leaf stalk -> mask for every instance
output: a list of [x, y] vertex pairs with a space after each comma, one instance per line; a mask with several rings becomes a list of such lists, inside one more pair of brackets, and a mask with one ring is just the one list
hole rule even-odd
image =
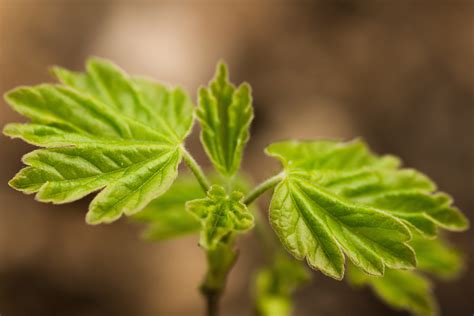
[[251, 204], [254, 201], [260, 196], [267, 191], [272, 189], [280, 182], [284, 179], [284, 175], [285, 174], [281, 173], [277, 175], [270, 178], [269, 178], [258, 185], [250, 192], [247, 195], [244, 199], [243, 203], [247, 205]]
[[199, 164], [197, 162], [187, 150], [183, 147], [182, 146], [183, 158], [186, 164], [190, 170], [196, 178], [204, 192], [206, 194], [210, 187], [210, 183]]

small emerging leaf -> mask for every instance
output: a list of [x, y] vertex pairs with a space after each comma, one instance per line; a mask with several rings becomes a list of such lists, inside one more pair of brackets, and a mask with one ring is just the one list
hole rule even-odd
[[[146, 240], [158, 241], [182, 236], [199, 232], [201, 225], [200, 221], [191, 213], [185, 210], [185, 202], [206, 197], [199, 183], [194, 176], [185, 173], [180, 175], [166, 193], [149, 203], [145, 209], [134, 216], [134, 219], [149, 224], [143, 235]], [[233, 180], [233, 188], [242, 192], [246, 192], [249, 188], [249, 183], [247, 178], [239, 173]], [[214, 183], [219, 183], [224, 185], [224, 178], [217, 173], [211, 173], [208, 178]]]
[[246, 206], [242, 201], [243, 197], [242, 193], [235, 191], [227, 195], [224, 188], [218, 185], [213, 185], [208, 192], [206, 198], [193, 200], [186, 203], [186, 209], [197, 216], [201, 220], [202, 226], [200, 245], [206, 249], [213, 249], [223, 240], [232, 233], [245, 231], [253, 227], [254, 221], [253, 216]]
[[248, 84], [244, 83], [237, 88], [229, 82], [226, 64], [222, 63], [218, 65], [215, 77], [210, 83], [208, 88], [202, 87], [199, 92], [199, 100], [196, 114], [202, 128], [201, 135], [201, 140], [207, 154], [218, 171], [227, 176], [231, 176], [235, 174], [239, 168], [243, 149], [249, 137], [249, 127], [253, 117], [252, 101], [250, 87]]
[[93, 192], [102, 190], [91, 203], [86, 219], [89, 224], [106, 223], [116, 220], [123, 214], [131, 215], [141, 210], [152, 200], [165, 192], [177, 176], [177, 168], [181, 160], [181, 144], [191, 128], [193, 108], [188, 96], [178, 89], [170, 91], [152, 82], [130, 78], [116, 66], [106, 61], [92, 59], [87, 62], [87, 73], [74, 73], [57, 67], [54, 72], [66, 86], [46, 84], [34, 87], [22, 87], [9, 92], [5, 98], [14, 110], [30, 119], [32, 123], [22, 124], [9, 124], [3, 129], [6, 135], [46, 148], [34, 151], [24, 156], [23, 161], [28, 166], [20, 171], [10, 182], [11, 187], [27, 193], [37, 193], [36, 198], [42, 202], [65, 203], [75, 201]]

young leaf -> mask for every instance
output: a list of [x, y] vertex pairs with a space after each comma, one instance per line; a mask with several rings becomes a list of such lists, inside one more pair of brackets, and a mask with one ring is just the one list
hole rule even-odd
[[[3, 131], [7, 135], [46, 148], [34, 151], [24, 156], [23, 160], [28, 166], [20, 171], [10, 182], [11, 187], [27, 193], [37, 193], [36, 198], [42, 202], [65, 203], [77, 200], [95, 191], [103, 189], [91, 203], [86, 219], [89, 224], [113, 222], [123, 214], [131, 215], [141, 210], [152, 200], [166, 191], [177, 175], [177, 168], [182, 156], [181, 143], [192, 123], [192, 106], [187, 96], [172, 98], [168, 104], [155, 104], [145, 101], [146, 97], [130, 78], [110, 63], [93, 59], [88, 61], [88, 74], [69, 73], [65, 69], [55, 71], [68, 87], [47, 84], [34, 87], [22, 87], [7, 93], [6, 100], [14, 110], [30, 119], [32, 123], [7, 125]], [[158, 111], [172, 111], [175, 106], [184, 117], [181, 128], [173, 128], [166, 121], [167, 117], [154, 117]]]
[[437, 304], [432, 293], [432, 284], [427, 278], [412, 271], [387, 270], [383, 277], [376, 277], [368, 275], [353, 266], [349, 265], [348, 270], [348, 276], [349, 282], [356, 286], [361, 286], [365, 285], [370, 286], [377, 296], [389, 305], [396, 309], [402, 309], [407, 310], [416, 315], [425, 316], [438, 314]]
[[151, 241], [157, 241], [164, 240], [198, 232], [201, 226], [199, 220], [192, 214], [184, 209], [187, 201], [205, 197], [202, 189], [194, 177], [185, 174], [179, 176], [168, 191], [148, 204], [143, 211], [136, 214], [133, 218], [141, 222], [148, 224], [147, 228], [143, 234], [144, 238]]
[[315, 184], [302, 174], [291, 173], [276, 187], [270, 207], [270, 220], [273, 227], [285, 247], [299, 260], [306, 258], [310, 266], [336, 279], [342, 279], [344, 271], [344, 253], [350, 258], [353, 263], [368, 273], [376, 275], [383, 275], [385, 266], [396, 268], [413, 268], [416, 264], [415, 255], [411, 249], [406, 243], [410, 238], [410, 233], [404, 225], [393, 217], [375, 209], [351, 203]]
[[300, 263], [290, 259], [283, 255], [277, 255], [271, 265], [262, 269], [257, 273], [255, 285], [255, 298], [258, 315], [263, 316], [290, 316], [293, 308], [292, 299], [291, 295], [295, 289], [309, 280], [311, 275], [308, 272]]
[[[370, 276], [353, 266], [350, 266], [348, 270], [348, 279], [350, 283], [359, 286], [366, 285], [370, 286], [380, 299], [392, 307], [405, 309], [416, 315], [437, 315], [436, 300], [432, 292], [432, 285], [427, 277], [416, 271], [400, 271], [390, 270], [382, 277], [375, 278]], [[417, 255], [418, 264], [417, 270], [435, 275], [445, 279], [451, 278], [458, 275], [462, 267], [462, 260], [460, 254], [445, 241], [439, 237], [436, 239], [427, 239], [415, 237], [410, 243]]]
[[345, 143], [327, 141], [313, 142], [294, 142], [275, 143], [266, 149], [270, 155], [279, 158], [288, 170], [303, 170], [311, 176], [311, 181], [348, 200], [382, 210], [400, 219], [412, 229], [428, 237], [435, 237], [437, 232], [436, 226], [455, 231], [464, 230], [468, 228], [468, 221], [459, 210], [451, 206], [452, 200], [447, 194], [441, 193], [433, 194], [436, 188], [435, 184], [427, 177], [418, 171], [410, 169], [399, 169], [399, 160], [392, 156], [377, 157], [368, 150], [365, 144], [360, 141]]
[[208, 156], [218, 171], [227, 176], [233, 176], [239, 168], [243, 149], [249, 137], [249, 127], [253, 117], [253, 113], [250, 86], [244, 82], [237, 89], [229, 82], [227, 68], [224, 63], [220, 63], [217, 68], [215, 78], [210, 83], [208, 88], [202, 87], [199, 92], [199, 100], [196, 114], [202, 128], [201, 135], [201, 140]]
[[253, 227], [254, 221], [253, 216], [246, 206], [242, 201], [244, 195], [236, 190], [229, 195], [227, 195], [224, 188], [218, 185], [213, 185], [208, 192], [206, 198], [193, 200], [186, 203], [186, 209], [197, 216], [201, 220], [202, 226], [200, 245], [206, 249], [213, 249], [228, 236], [235, 232], [243, 232]]
[[463, 267], [463, 260], [460, 252], [454, 248], [445, 240], [440, 235], [437, 239], [426, 239], [418, 237], [414, 237], [410, 244], [416, 252], [418, 264], [417, 267], [418, 270], [432, 274], [443, 279], [450, 279], [459, 275]]
[[378, 157], [372, 154], [362, 142], [339, 143], [330, 141], [312, 142], [292, 142], [275, 143], [267, 148], [267, 153], [279, 159], [285, 168], [286, 178], [275, 190], [270, 209], [270, 214], [272, 225], [287, 249], [298, 259], [306, 258], [311, 266], [339, 280], [343, 276], [344, 252], [356, 266], [371, 274], [383, 275], [385, 265], [390, 268], [411, 268], [415, 266], [415, 255], [407, 243], [411, 237], [406, 227], [431, 237], [436, 235], [436, 225], [452, 230], [462, 230], [467, 228], [468, 224], [464, 216], [456, 209], [450, 206], [451, 200], [446, 194], [431, 194], [435, 189], [434, 184], [425, 176], [413, 170], [398, 169], [399, 160], [391, 156]]
[[92, 58], [87, 61], [87, 73], [75, 73], [59, 67], [53, 67], [53, 72], [63, 84], [92, 97], [137, 120], [158, 130], [169, 138], [181, 143], [190, 132], [193, 121], [192, 115], [193, 105], [187, 94], [179, 87], [170, 89], [150, 79], [139, 77], [129, 77], [113, 63], [100, 59]]
[[[189, 234], [197, 233], [201, 227], [200, 221], [192, 213], [185, 211], [185, 202], [206, 197], [199, 183], [194, 176], [185, 173], [180, 174], [168, 191], [151, 202], [146, 206], [144, 210], [134, 215], [133, 218], [148, 225], [143, 235], [145, 239], [153, 241], [158, 241], [178, 237]], [[233, 180], [233, 189], [243, 192], [247, 191], [249, 187], [249, 183], [246, 177], [242, 175], [237, 175]], [[223, 181], [223, 177], [215, 173], [210, 173], [209, 178], [212, 182], [224, 185]]]

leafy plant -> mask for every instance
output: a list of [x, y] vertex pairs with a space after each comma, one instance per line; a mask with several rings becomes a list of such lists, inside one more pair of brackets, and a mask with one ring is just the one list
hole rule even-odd
[[[200, 88], [197, 108], [185, 91], [178, 87], [169, 87], [146, 78], [129, 76], [112, 63], [96, 58], [88, 60], [85, 74], [58, 68], [52, 70], [61, 83], [18, 88], [6, 94], [5, 99], [14, 110], [30, 119], [29, 124], [11, 123], [4, 128], [4, 134], [40, 147], [22, 157], [26, 166], [8, 183], [14, 188], [29, 194], [35, 193], [38, 201], [60, 204], [74, 201], [100, 190], [90, 204], [86, 219], [89, 224], [111, 223], [124, 214], [149, 225], [143, 237], [155, 241], [200, 233], [199, 244], [206, 254], [209, 268], [200, 288], [207, 301], [209, 315], [217, 315], [218, 301], [224, 289], [227, 276], [238, 257], [235, 242], [238, 236], [256, 227], [266, 254], [266, 263], [256, 275], [254, 290], [257, 314], [288, 316], [292, 309], [291, 293], [309, 279], [309, 273], [297, 260], [305, 260], [311, 268], [337, 280], [342, 280], [346, 269], [350, 283], [357, 286], [368, 285], [386, 304], [422, 315], [437, 314], [436, 304], [425, 272], [445, 278], [455, 276], [463, 265], [459, 254], [438, 237], [438, 227], [455, 232], [468, 229], [468, 221], [459, 210], [452, 206], [452, 198], [438, 191], [430, 179], [416, 170], [401, 168], [399, 159], [392, 156], [376, 156], [361, 139], [348, 142], [326, 141], [289, 141], [274, 143], [266, 148], [266, 154], [281, 161], [282, 171], [252, 189], [240, 168], [243, 150], [249, 138], [249, 129], [253, 116], [251, 89], [245, 82], [238, 87], [229, 82], [227, 67], [223, 62], [218, 65], [215, 77], [207, 87]], [[184, 145], [196, 118], [201, 127], [201, 141], [208, 156], [218, 173], [206, 175]], [[261, 219], [260, 211], [251, 204], [266, 191], [273, 191], [269, 212], [270, 223], [277, 237], [273, 237]], [[190, 172], [178, 175], [178, 167], [183, 160]]]

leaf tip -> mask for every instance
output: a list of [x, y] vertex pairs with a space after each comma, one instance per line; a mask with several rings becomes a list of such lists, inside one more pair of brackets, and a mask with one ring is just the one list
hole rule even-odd
[[26, 87], [21, 86], [17, 87], [4, 93], [3, 96], [4, 99], [8, 104], [13, 105], [25, 92], [29, 90], [27, 87]]
[[86, 224], [95, 226], [96, 225], [101, 224], [103, 221], [101, 217], [101, 216], [90, 210], [89, 210], [86, 215], [85, 220]]
[[451, 230], [460, 232], [464, 231], [469, 230], [470, 226], [470, 222], [466, 216], [465, 218], [465, 215], [459, 211], [458, 213], [458, 217], [459, 216], [456, 224], [449, 228], [451, 229]]
[[243, 98], [248, 105], [251, 105], [252, 97], [251, 93], [252, 93], [251, 87], [249, 83], [247, 82], [243, 82], [238, 88], [236, 92], [236, 96], [240, 98]]
[[[345, 271], [344, 263], [342, 261], [342, 264], [338, 265], [333, 265], [329, 267], [321, 267], [314, 263], [308, 258], [310, 257], [306, 257], [306, 262], [311, 269], [321, 272], [322, 274], [335, 280], [340, 281], [344, 279]], [[296, 256], [294, 257], [298, 259]]]
[[228, 66], [226, 62], [222, 59], [220, 60], [219, 61], [217, 65], [216, 71], [216, 75], [219, 77], [221, 77], [227, 79], [228, 77]]
[[7, 124], [3, 127], [2, 132], [3, 135], [13, 138], [14, 135], [16, 130], [15, 123], [10, 123], [8, 124]]
[[49, 72], [52, 77], [56, 79], [60, 80], [62, 76], [66, 71], [65, 69], [59, 66], [53, 66], [49, 68]]
[[103, 71], [107, 71], [112, 72], [118, 75], [126, 76], [128, 77], [124, 71], [116, 64], [104, 58], [95, 56], [92, 56], [87, 59], [86, 64], [86, 68], [88, 73], [94, 73], [98, 71], [100, 72]]
[[18, 174], [16, 175], [7, 182], [8, 186], [13, 189], [16, 190], [21, 191], [21, 189], [18, 184]]
[[107, 63], [111, 63], [109, 61], [104, 58], [96, 56], [91, 56], [87, 58], [86, 63], [87, 66], [93, 66]]
[[115, 214], [114, 214], [103, 209], [98, 207], [94, 199], [90, 205], [89, 204], [89, 209], [87, 213], [85, 218], [85, 222], [89, 225], [108, 224], [109, 224], [117, 220], [121, 217], [121, 213]]

